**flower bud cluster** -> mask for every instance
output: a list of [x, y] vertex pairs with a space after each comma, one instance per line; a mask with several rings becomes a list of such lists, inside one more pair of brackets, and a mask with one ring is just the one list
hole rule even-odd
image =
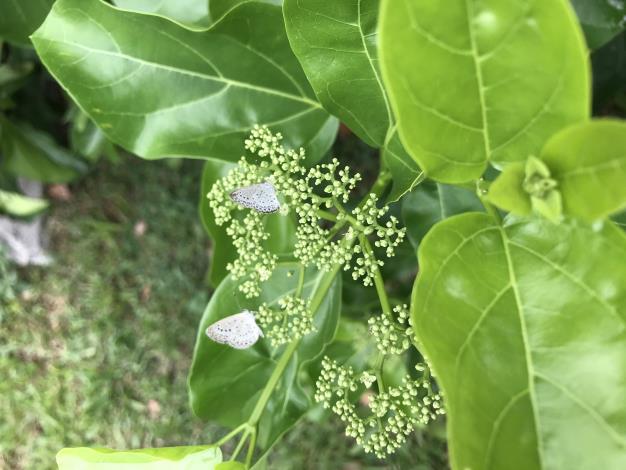
[[397, 355], [401, 354], [408, 349], [411, 343], [410, 339], [413, 334], [407, 304], [394, 307], [395, 319], [393, 313], [384, 313], [376, 317], [371, 317], [368, 321], [369, 331], [376, 343], [378, 349], [383, 355], [392, 354]]
[[263, 241], [267, 240], [269, 235], [264, 229], [260, 215], [255, 212], [248, 212], [242, 220], [233, 219], [227, 228], [226, 232], [232, 239], [238, 255], [235, 261], [227, 265], [227, 269], [234, 279], [240, 279], [244, 280], [239, 284], [239, 290], [248, 298], [257, 297], [260, 293], [260, 284], [270, 278], [276, 266], [277, 257], [263, 248]]
[[308, 302], [300, 298], [289, 296], [284, 296], [278, 300], [279, 309], [270, 308], [266, 303], [260, 306], [256, 319], [270, 342], [275, 347], [306, 335], [316, 330], [312, 322], [313, 318], [309, 308]]
[[322, 370], [316, 384], [315, 399], [326, 408], [330, 408], [346, 425], [346, 434], [354, 439], [368, 453], [372, 453], [381, 458], [396, 451], [403, 444], [418, 424], [424, 424], [444, 413], [441, 395], [432, 391], [429, 375], [425, 374], [416, 379], [406, 376], [403, 380], [402, 385], [372, 394], [367, 404], [370, 412], [369, 416], [363, 417], [357, 411], [357, 406], [350, 399], [350, 393], [362, 389], [359, 382], [368, 388], [376, 381], [372, 373], [365, 372], [359, 376], [349, 367], [343, 367], [325, 356], [322, 362]]

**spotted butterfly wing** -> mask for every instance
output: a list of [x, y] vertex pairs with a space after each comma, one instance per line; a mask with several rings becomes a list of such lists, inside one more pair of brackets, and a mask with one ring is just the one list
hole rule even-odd
[[237, 189], [230, 194], [231, 199], [240, 205], [247, 208], [255, 210], [262, 213], [272, 213], [279, 210], [280, 206], [274, 186], [268, 182], [260, 183]]
[[206, 334], [209, 338], [218, 343], [227, 345], [236, 349], [246, 349], [254, 345], [263, 334], [261, 330], [256, 323], [253, 313], [247, 310], [245, 310], [240, 313], [228, 316], [210, 325], [206, 330]]

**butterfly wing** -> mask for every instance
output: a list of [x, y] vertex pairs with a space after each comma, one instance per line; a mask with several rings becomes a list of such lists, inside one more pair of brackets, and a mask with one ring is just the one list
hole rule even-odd
[[263, 213], [272, 213], [279, 210], [280, 206], [274, 186], [268, 182], [261, 183], [237, 189], [230, 194], [231, 199], [242, 206]]
[[226, 317], [214, 323], [207, 328], [206, 334], [209, 338], [218, 343], [227, 345], [236, 349], [246, 349], [254, 345], [262, 334], [261, 330], [256, 323], [254, 316], [251, 311], [245, 310], [243, 312]]

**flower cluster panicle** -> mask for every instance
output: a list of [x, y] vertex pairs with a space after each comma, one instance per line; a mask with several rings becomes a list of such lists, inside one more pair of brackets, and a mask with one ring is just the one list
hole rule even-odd
[[362, 417], [354, 403], [350, 399], [350, 393], [359, 390], [359, 382], [369, 388], [376, 381], [372, 373], [365, 372], [359, 376], [349, 367], [343, 367], [325, 356], [322, 362], [322, 371], [317, 381], [315, 399], [326, 408], [330, 408], [346, 425], [346, 434], [351, 437], [369, 453], [373, 453], [381, 458], [394, 452], [405, 443], [407, 438], [419, 424], [426, 424], [440, 415], [444, 414], [441, 395], [432, 389], [429, 374], [424, 374], [416, 379], [407, 375], [400, 386], [392, 387], [371, 396], [367, 404], [370, 412], [368, 416]]
[[393, 312], [395, 316], [391, 313], [387, 312], [375, 317], [371, 317], [368, 321], [369, 331], [373, 338], [379, 351], [384, 355], [391, 354], [399, 355], [408, 349], [411, 343], [412, 330], [411, 323], [407, 304], [403, 304], [393, 308]]
[[[236, 189], [263, 182], [270, 182], [281, 198], [281, 214], [293, 209], [297, 223], [294, 256], [306, 266], [313, 265], [322, 270], [330, 270], [335, 264], [343, 265], [345, 270], [351, 270], [354, 278], [361, 279], [365, 285], [371, 285], [376, 271], [383, 263], [376, 258], [371, 250], [365, 249], [356, 241], [362, 236], [374, 238], [374, 246], [384, 249], [386, 256], [393, 256], [398, 245], [404, 239], [405, 229], [399, 228], [397, 218], [387, 217], [388, 207], [378, 208], [378, 197], [372, 194], [362, 206], [350, 211], [343, 205], [349, 202], [351, 193], [361, 180], [360, 174], [351, 174], [348, 167], [342, 167], [337, 159], [307, 169], [303, 164], [304, 150], [285, 149], [282, 145], [282, 134], [272, 134], [266, 127], [256, 126], [245, 143], [245, 148], [259, 157], [259, 164], [248, 163], [243, 157], [229, 174], [214, 184], [207, 196], [218, 226], [233, 222], [238, 219], [232, 215], [243, 209], [231, 200], [230, 193]], [[258, 264], [263, 271], [272, 267], [267, 259], [258, 259], [258, 252], [252, 248], [245, 265], [251, 269], [239, 269], [241, 276], [255, 272], [254, 267]], [[252, 285], [261, 276], [249, 276], [248, 285]], [[259, 289], [247, 289], [251, 294]], [[242, 242], [242, 249], [250, 245]], [[263, 230], [261, 223], [257, 230]]]
[[265, 335], [275, 347], [280, 345], [302, 337], [314, 331], [313, 319], [308, 302], [300, 298], [291, 296], [284, 296], [278, 300], [278, 305], [279, 309], [272, 308], [266, 304], [260, 306], [256, 319], [265, 333]]
[[278, 260], [277, 256], [264, 249], [262, 243], [269, 238], [269, 234], [264, 230], [260, 215], [255, 212], [248, 212], [242, 220], [233, 219], [226, 232], [232, 239], [238, 255], [236, 260], [227, 264], [227, 269], [234, 279], [244, 279], [239, 285], [239, 290], [248, 298], [257, 297], [260, 293], [260, 284], [270, 278], [276, 266]]

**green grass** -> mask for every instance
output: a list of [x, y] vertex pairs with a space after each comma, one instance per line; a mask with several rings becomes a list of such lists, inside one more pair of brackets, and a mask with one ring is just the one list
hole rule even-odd
[[[56, 263], [50, 267], [16, 271], [0, 260], [0, 470], [53, 469], [55, 452], [66, 446], [89, 446], [132, 448], [208, 443], [216, 437], [219, 429], [195, 419], [188, 406], [186, 380], [199, 320], [210, 294], [204, 279], [208, 263], [209, 243], [196, 216], [201, 163], [190, 161], [176, 167], [163, 162], [149, 162], [128, 158], [119, 165], [102, 164], [72, 189], [74, 197], [70, 202], [53, 204], [48, 223]], [[351, 439], [345, 439], [341, 425], [336, 419], [303, 419], [275, 448], [268, 467], [274, 469], [361, 469], [370, 468], [435, 469], [446, 468], [445, 447], [440, 424], [434, 433], [417, 433], [409, 446], [386, 464], [363, 454]], [[133, 229], [140, 220], [147, 224], [145, 235], [137, 237]]]

